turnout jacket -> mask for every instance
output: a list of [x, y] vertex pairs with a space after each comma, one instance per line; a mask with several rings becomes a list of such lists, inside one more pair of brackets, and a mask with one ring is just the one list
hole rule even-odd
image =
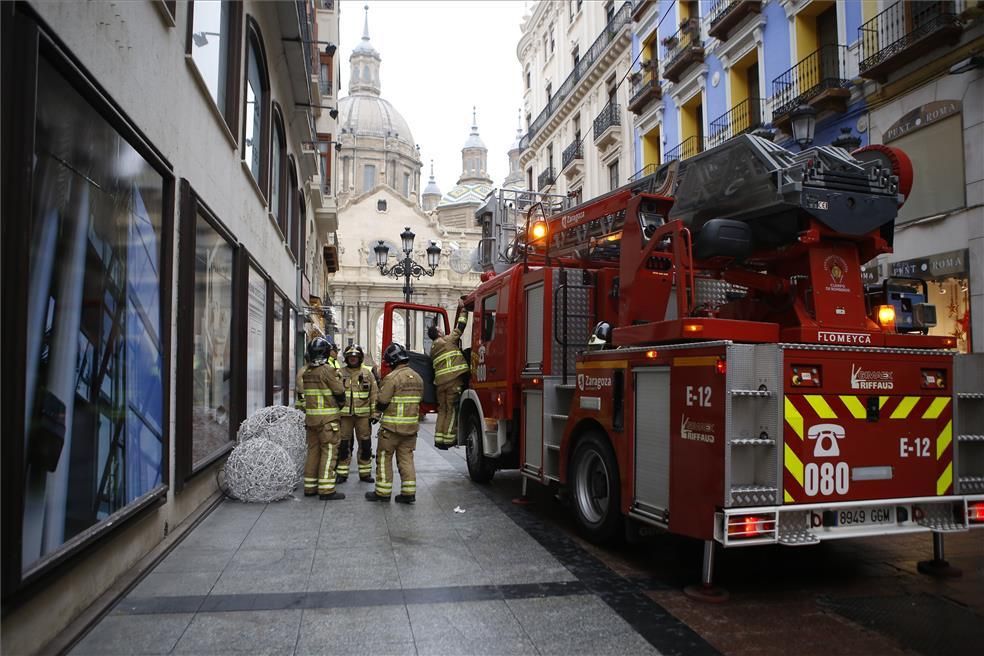
[[470, 367], [459, 347], [459, 342], [467, 322], [467, 314], [462, 314], [457, 318], [455, 327], [450, 334], [438, 338], [432, 342], [431, 354], [434, 370], [434, 386], [441, 386], [455, 381], [468, 372]]
[[310, 427], [318, 427], [326, 423], [337, 421], [340, 413], [340, 400], [346, 392], [338, 370], [326, 362], [315, 365], [309, 365], [302, 368], [297, 377], [296, 391], [297, 399], [294, 406], [304, 410], [306, 417], [306, 425]]
[[420, 405], [424, 388], [422, 378], [405, 363], [390, 371], [383, 379], [378, 392], [377, 410], [381, 413], [380, 420], [381, 427], [397, 435], [408, 436], [416, 435], [418, 428]]
[[341, 412], [342, 416], [370, 417], [376, 405], [379, 389], [370, 366], [362, 365], [358, 368], [351, 368], [345, 365], [339, 369], [345, 389], [345, 400]]

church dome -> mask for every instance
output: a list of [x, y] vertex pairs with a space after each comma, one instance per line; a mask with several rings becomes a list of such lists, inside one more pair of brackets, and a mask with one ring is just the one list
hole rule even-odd
[[357, 136], [391, 137], [414, 148], [415, 142], [407, 122], [389, 101], [377, 95], [359, 94], [344, 97], [338, 100], [338, 126], [341, 134], [351, 134]]

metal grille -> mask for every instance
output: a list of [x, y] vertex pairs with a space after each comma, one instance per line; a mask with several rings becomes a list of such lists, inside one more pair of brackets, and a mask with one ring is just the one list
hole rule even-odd
[[582, 270], [566, 270], [567, 282], [563, 283], [562, 270], [554, 269], [552, 273], [554, 294], [553, 301], [554, 340], [551, 351], [551, 372], [556, 375], [567, 372], [568, 376], [574, 372], [576, 355], [585, 349], [589, 340], [593, 323], [590, 311], [589, 292], [592, 288], [581, 283]]
[[668, 366], [643, 370], [637, 370], [635, 374], [636, 414], [635, 421], [636, 448], [635, 469], [635, 502], [660, 511], [667, 511], [669, 502], [669, 450], [670, 446], [669, 403], [670, 372]]

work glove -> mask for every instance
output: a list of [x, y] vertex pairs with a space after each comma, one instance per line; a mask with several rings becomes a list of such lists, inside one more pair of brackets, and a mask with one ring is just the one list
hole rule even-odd
[[374, 425], [378, 423], [379, 423], [379, 418], [375, 416], [371, 416], [369, 420], [370, 425]]

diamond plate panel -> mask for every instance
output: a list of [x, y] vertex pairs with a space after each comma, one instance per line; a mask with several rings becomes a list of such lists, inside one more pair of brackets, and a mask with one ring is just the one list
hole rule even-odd
[[[568, 270], [568, 278], [566, 290], [566, 314], [564, 310], [564, 300], [565, 290], [561, 288], [561, 269], [554, 269], [552, 273], [554, 310], [553, 315], [554, 325], [551, 355], [551, 371], [555, 374], [560, 374], [563, 370], [565, 354], [568, 374], [574, 374], [576, 355], [586, 349], [594, 323], [590, 309], [590, 295], [591, 287], [582, 285], [583, 270]], [[562, 346], [566, 341], [567, 349]]]
[[755, 345], [733, 344], [727, 348], [727, 381], [728, 397], [726, 402], [727, 438], [725, 453], [725, 487], [732, 492], [725, 501], [727, 506], [740, 506], [778, 503], [778, 493], [780, 464], [777, 447], [781, 442], [779, 403], [782, 391], [779, 376], [781, 364], [779, 349], [772, 345]]

